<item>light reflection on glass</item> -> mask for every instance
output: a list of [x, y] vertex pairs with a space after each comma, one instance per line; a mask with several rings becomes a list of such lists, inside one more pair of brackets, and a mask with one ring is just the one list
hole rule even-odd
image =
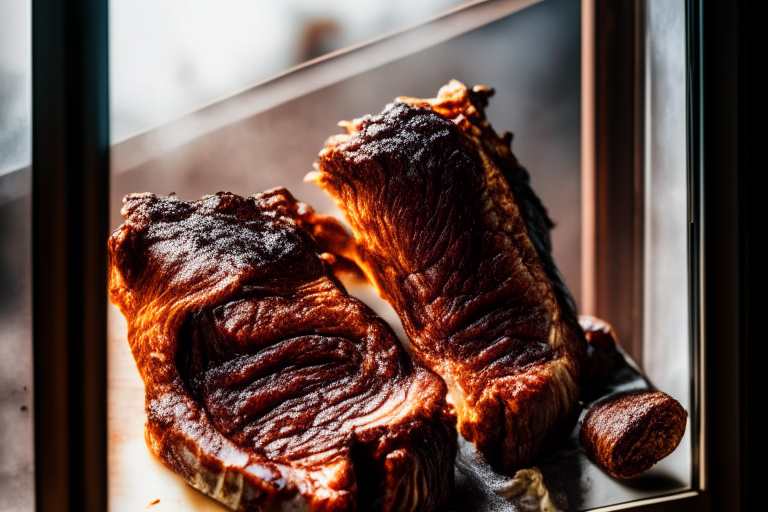
[[110, 36], [112, 139], [116, 141], [187, 112], [313, 58], [425, 20], [464, 2], [460, 0], [374, 0], [365, 2], [294, 0], [279, 2], [244, 0], [226, 0], [215, 2], [179, 0], [110, 0]]

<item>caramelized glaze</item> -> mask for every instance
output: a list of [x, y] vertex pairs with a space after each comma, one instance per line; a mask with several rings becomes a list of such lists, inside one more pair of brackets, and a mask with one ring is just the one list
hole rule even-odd
[[529, 176], [510, 151], [511, 135], [498, 136], [487, 123], [483, 110], [492, 91], [482, 86], [471, 90], [453, 80], [433, 99], [400, 98], [379, 114], [344, 123], [348, 133], [331, 137], [319, 157], [317, 172], [308, 175], [334, 198], [353, 228], [358, 247], [347, 248], [346, 257], [355, 260], [400, 316], [417, 358], [444, 378], [457, 411], [459, 432], [474, 444], [494, 466], [510, 472], [527, 465], [573, 425], [578, 411], [579, 365], [586, 345], [577, 322], [574, 303], [552, 259], [549, 232], [552, 224], [529, 183]]
[[235, 510], [384, 511], [431, 511], [446, 499], [452, 479], [455, 438], [453, 410], [445, 401], [446, 387], [438, 376], [408, 359], [389, 327], [363, 304], [347, 294], [322, 256], [324, 249], [345, 238], [332, 219], [317, 214], [282, 189], [246, 198], [224, 192], [192, 202], [145, 193], [126, 196], [122, 212], [127, 220], [109, 239], [111, 297], [127, 318], [130, 346], [146, 388], [146, 442], [164, 463], [192, 485]]

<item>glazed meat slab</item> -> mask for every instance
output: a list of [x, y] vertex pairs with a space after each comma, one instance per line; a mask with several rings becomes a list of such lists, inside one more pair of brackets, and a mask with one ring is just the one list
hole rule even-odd
[[351, 225], [357, 242], [344, 256], [356, 260], [383, 297], [389, 301], [400, 316], [416, 357], [444, 378], [457, 411], [459, 432], [478, 447], [492, 465], [508, 472], [526, 466], [556, 439], [570, 430], [577, 416], [579, 364], [586, 345], [577, 321], [574, 303], [552, 259], [549, 233], [552, 223], [529, 183], [529, 176], [511, 152], [511, 135], [498, 136], [487, 122], [483, 111], [492, 90], [479, 86], [471, 90], [453, 80], [433, 99], [400, 98], [379, 114], [340, 124], [349, 132], [330, 138], [318, 159], [317, 171], [308, 175], [333, 197]]
[[109, 239], [111, 298], [127, 318], [129, 342], [146, 390], [146, 442], [165, 464], [195, 487], [236, 510], [381, 511], [430, 511], [442, 503], [450, 491], [456, 438], [452, 408], [445, 401], [446, 387], [439, 377], [409, 359], [388, 326], [360, 301], [350, 297], [331, 272], [321, 245], [333, 242], [340, 228], [331, 218], [316, 214], [282, 188], [247, 198], [223, 192], [192, 202], [145, 193], [126, 196], [122, 212], [127, 220]]

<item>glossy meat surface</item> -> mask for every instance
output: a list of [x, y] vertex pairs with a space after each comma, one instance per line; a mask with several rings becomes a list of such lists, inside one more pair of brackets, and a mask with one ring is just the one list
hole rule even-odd
[[246, 198], [224, 192], [192, 202], [145, 193], [126, 196], [123, 211], [126, 221], [109, 239], [111, 297], [127, 318], [131, 348], [146, 388], [147, 442], [164, 463], [195, 487], [236, 510], [387, 511], [435, 509], [448, 496], [452, 476], [455, 441], [453, 409], [445, 402], [445, 384], [430, 371], [410, 361], [389, 327], [362, 303], [350, 297], [331, 273], [324, 247], [337, 239], [335, 222], [298, 202], [283, 188]]
[[498, 137], [487, 122], [483, 110], [492, 91], [480, 86], [471, 90], [453, 80], [433, 99], [400, 98], [379, 114], [343, 123], [349, 133], [331, 137], [319, 157], [317, 171], [309, 176], [335, 199], [353, 228], [358, 246], [345, 255], [355, 259], [378, 290], [397, 310], [412, 344], [415, 356], [443, 377], [457, 410], [459, 432], [478, 447], [493, 465], [509, 472], [527, 465], [573, 425], [577, 411], [579, 364], [586, 346], [577, 322], [574, 304], [552, 259], [549, 232], [552, 225], [541, 202], [530, 187], [528, 175], [510, 151], [511, 136]]

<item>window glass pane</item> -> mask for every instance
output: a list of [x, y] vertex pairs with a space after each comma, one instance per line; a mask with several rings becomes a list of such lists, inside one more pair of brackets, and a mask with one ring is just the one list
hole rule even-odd
[[14, 0], [0, 4], [0, 176], [16, 170], [29, 164], [31, 157], [31, 91], [30, 1]]
[[646, 1], [646, 133], [645, 137], [646, 193], [645, 223], [646, 229], [644, 339], [644, 367], [655, 382], [669, 386], [669, 393], [675, 392], [681, 402], [687, 407], [689, 370], [688, 337], [687, 209], [686, 156], [686, 90], [685, 47], [685, 0], [669, 0], [664, 2]]
[[31, 186], [29, 165], [31, 156], [31, 13], [29, 0], [0, 1], [0, 511], [30, 511], [34, 509], [32, 394], [31, 265]]
[[[684, 0], [645, 1], [646, 42], [645, 95], [645, 208], [643, 340], [643, 367], [654, 384], [661, 390], [673, 396], [690, 412], [690, 394], [691, 359], [689, 326], [687, 234], [688, 228], [687, 204], [685, 4]], [[691, 424], [677, 450], [665, 462], [667, 472], [690, 484], [691, 437]]]
[[459, 0], [369, 0], [364, 2], [296, 0], [276, 2], [264, 0], [226, 0], [214, 2], [195, 0], [110, 0], [112, 139], [118, 140], [192, 110], [206, 103], [267, 78], [298, 64], [322, 55], [381, 35], [424, 20], [463, 2]]

